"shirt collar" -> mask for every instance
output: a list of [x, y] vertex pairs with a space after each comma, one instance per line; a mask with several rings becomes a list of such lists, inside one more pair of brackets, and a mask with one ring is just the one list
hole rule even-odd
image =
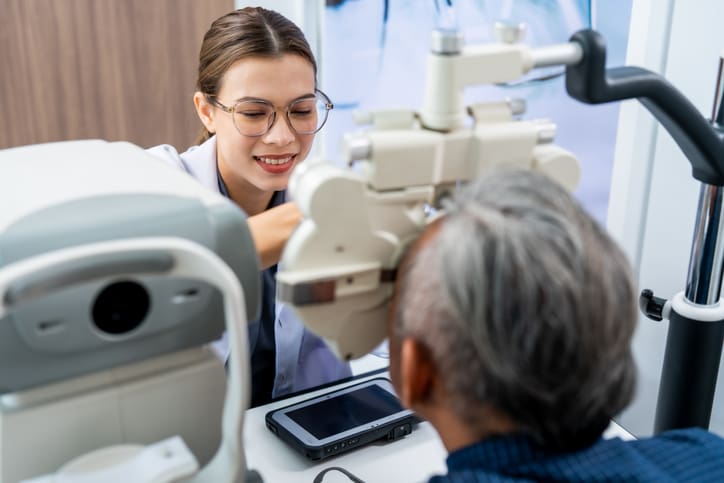
[[498, 470], [504, 468], [514, 467], [522, 463], [528, 463], [542, 458], [549, 454], [529, 437], [521, 434], [514, 434], [510, 435], [502, 435], [489, 437], [479, 442], [452, 452], [447, 458], [448, 471], [453, 471], [474, 468], [481, 468], [489, 470]]
[[228, 190], [224, 181], [221, 175], [218, 166], [218, 162], [216, 166], [217, 182], [219, 191], [224, 197], [229, 198]]

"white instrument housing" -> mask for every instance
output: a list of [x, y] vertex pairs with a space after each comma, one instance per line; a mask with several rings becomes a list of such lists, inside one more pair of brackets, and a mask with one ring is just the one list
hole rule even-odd
[[577, 43], [538, 49], [504, 43], [462, 49], [456, 36], [437, 32], [433, 38], [433, 49], [429, 57], [424, 107], [420, 113], [397, 109], [358, 114], [357, 119], [373, 125], [370, 129], [348, 135], [343, 142], [346, 159], [356, 169], [347, 169], [316, 160], [298, 166], [290, 181], [290, 193], [304, 214], [304, 219], [287, 243], [277, 275], [279, 298], [290, 304], [308, 327], [322, 337], [341, 359], [353, 359], [365, 355], [382, 342], [386, 335], [386, 318], [398, 263], [407, 246], [416, 238], [441, 207], [440, 200], [464, 183], [500, 166], [520, 167], [543, 172], [570, 190], [574, 190], [580, 177], [579, 163], [573, 154], [553, 144], [555, 125], [546, 119], [523, 121], [516, 118], [525, 108], [522, 100], [483, 103], [465, 107], [462, 101], [462, 89], [470, 85], [514, 80], [536, 66], [578, 62], [582, 54]]

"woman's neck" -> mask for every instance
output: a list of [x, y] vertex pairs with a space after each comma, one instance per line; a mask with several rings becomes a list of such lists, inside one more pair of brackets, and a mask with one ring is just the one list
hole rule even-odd
[[230, 199], [236, 203], [248, 216], [253, 216], [265, 211], [268, 207], [274, 192], [266, 192], [260, 191], [253, 187], [248, 189], [240, 186], [237, 184], [232, 185], [227, 185], [227, 189]]
[[263, 212], [267, 209], [274, 193], [273, 191], [264, 191], [260, 190], [243, 178], [233, 176], [233, 173], [226, 173], [222, 165], [219, 165], [219, 172], [224, 183], [229, 197], [233, 201], [249, 216], [253, 216]]

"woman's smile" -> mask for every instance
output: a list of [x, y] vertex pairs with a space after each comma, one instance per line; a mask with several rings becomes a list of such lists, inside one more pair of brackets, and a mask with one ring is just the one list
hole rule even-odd
[[253, 156], [254, 159], [261, 168], [265, 171], [272, 174], [280, 174], [285, 173], [291, 169], [294, 166], [297, 155], [295, 154], [283, 154], [281, 155], [273, 155]]

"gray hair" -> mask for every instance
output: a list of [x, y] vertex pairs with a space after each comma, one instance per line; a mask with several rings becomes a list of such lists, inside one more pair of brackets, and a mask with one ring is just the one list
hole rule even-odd
[[550, 448], [581, 448], [598, 438], [614, 416], [630, 402], [634, 391], [636, 371], [630, 345], [637, 318], [635, 286], [626, 257], [616, 244], [563, 188], [539, 173], [509, 170], [497, 172], [464, 188], [448, 207], [438, 235], [411, 260], [401, 286], [394, 328], [396, 335], [415, 338], [429, 349], [447, 391], [455, 397], [456, 412], [473, 425], [480, 422], [480, 404], [487, 404], [511, 418], [523, 432]]

